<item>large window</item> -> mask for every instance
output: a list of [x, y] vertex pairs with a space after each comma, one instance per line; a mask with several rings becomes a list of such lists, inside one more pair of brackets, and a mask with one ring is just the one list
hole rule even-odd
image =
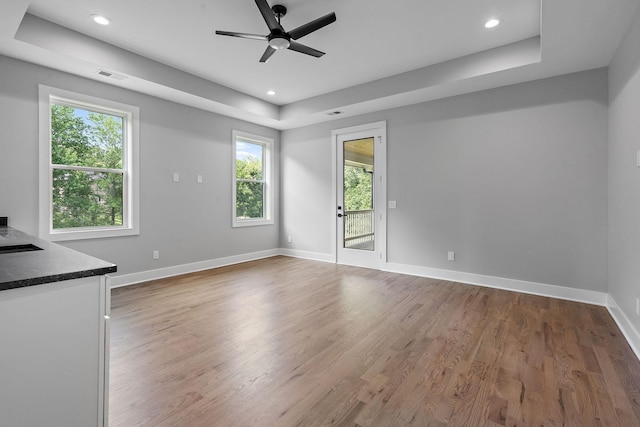
[[136, 133], [138, 116], [138, 109], [131, 106], [40, 85], [40, 116], [41, 124], [40, 233], [42, 237], [54, 240], [65, 240], [138, 234], [137, 214]]
[[273, 140], [269, 138], [233, 131], [233, 223], [233, 227], [253, 225], [273, 224], [273, 212], [272, 164], [272, 153]]

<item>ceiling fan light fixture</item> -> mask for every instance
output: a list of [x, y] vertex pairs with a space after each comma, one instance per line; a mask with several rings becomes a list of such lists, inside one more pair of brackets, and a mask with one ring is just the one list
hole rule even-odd
[[290, 46], [290, 42], [287, 38], [280, 36], [275, 36], [277, 37], [272, 37], [269, 41], [269, 46], [277, 50], [286, 49]]

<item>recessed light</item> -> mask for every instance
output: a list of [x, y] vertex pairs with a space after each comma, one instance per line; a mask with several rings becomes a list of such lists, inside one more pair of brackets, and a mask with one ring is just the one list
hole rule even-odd
[[273, 90], [268, 90], [267, 93], [267, 95], [272, 96], [276, 95], [276, 92]]
[[95, 14], [93, 15], [91, 15], [91, 19], [97, 24], [105, 26], [110, 24], [111, 22], [111, 20], [104, 16]]
[[495, 18], [491, 18], [493, 19], [489, 19], [485, 24], [485, 28], [494, 28], [500, 24], [500, 20]]

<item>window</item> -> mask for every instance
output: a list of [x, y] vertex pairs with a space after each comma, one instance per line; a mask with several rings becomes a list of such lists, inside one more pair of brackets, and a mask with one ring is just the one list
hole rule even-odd
[[40, 85], [40, 236], [52, 240], [68, 240], [138, 234], [137, 195], [137, 146], [138, 108], [127, 105]]
[[233, 131], [233, 198], [232, 202], [233, 212], [233, 227], [256, 225], [273, 224], [273, 200], [272, 175], [272, 152], [273, 140], [269, 138]]

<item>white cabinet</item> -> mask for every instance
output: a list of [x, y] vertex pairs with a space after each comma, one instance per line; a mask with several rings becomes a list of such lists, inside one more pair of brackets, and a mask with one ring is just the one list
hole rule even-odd
[[10, 427], [85, 427], [106, 425], [108, 374], [108, 296], [105, 276], [97, 276], [0, 291], [0, 425]]

